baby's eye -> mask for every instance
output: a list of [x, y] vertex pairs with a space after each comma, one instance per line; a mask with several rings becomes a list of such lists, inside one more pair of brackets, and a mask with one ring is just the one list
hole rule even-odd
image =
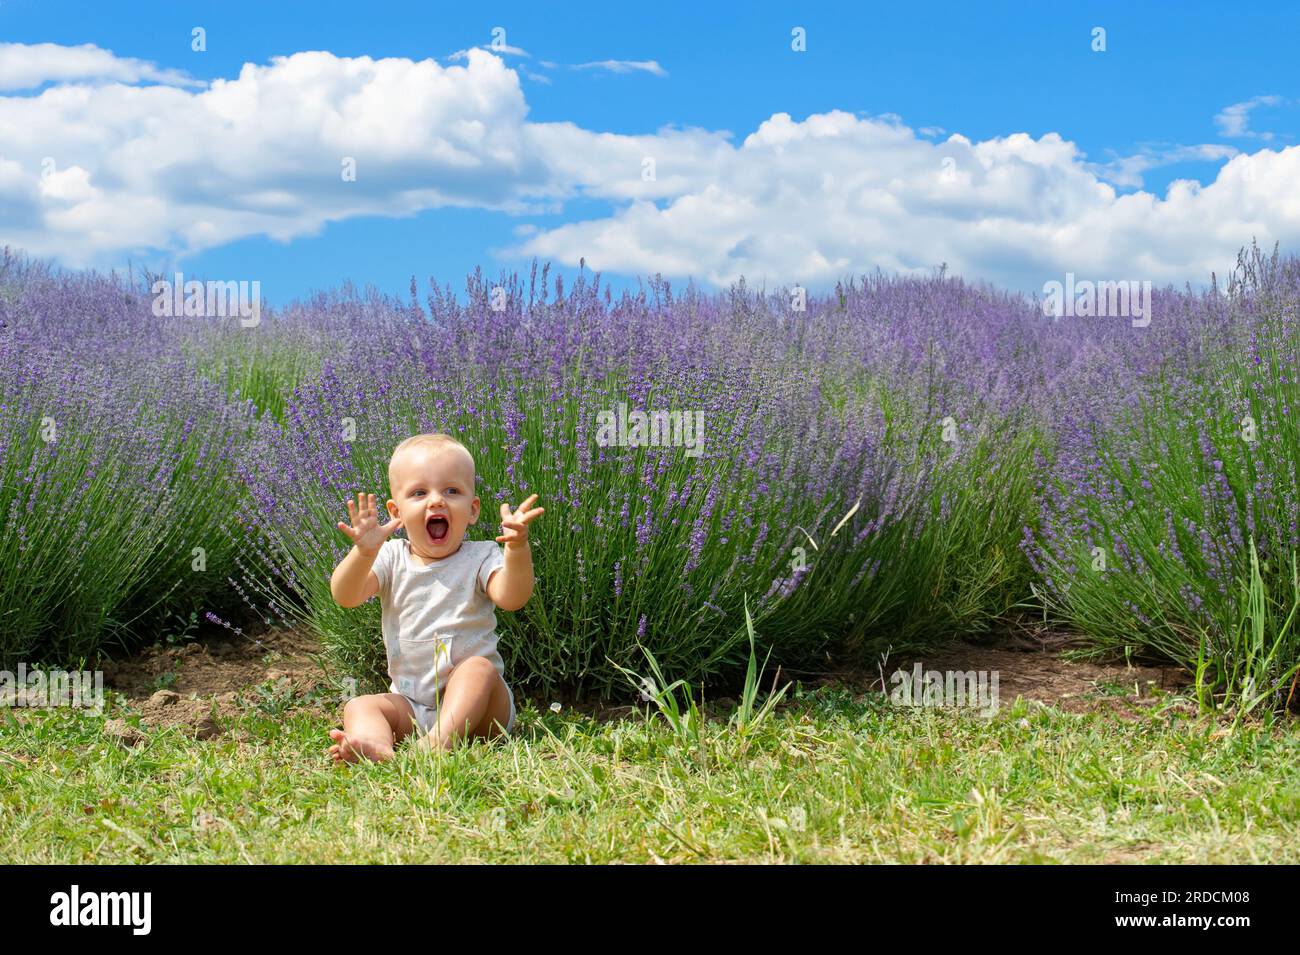
[[455, 494], [459, 493], [458, 489], [454, 488], [449, 488], [448, 487], [447, 492], [451, 494]]

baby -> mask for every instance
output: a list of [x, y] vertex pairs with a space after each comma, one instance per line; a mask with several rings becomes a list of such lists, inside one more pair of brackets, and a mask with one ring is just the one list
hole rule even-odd
[[[374, 493], [345, 502], [352, 525], [336, 524], [355, 544], [331, 576], [331, 594], [341, 607], [355, 607], [379, 594], [392, 692], [352, 698], [343, 709], [343, 730], [331, 730], [329, 753], [336, 762], [391, 759], [396, 745], [417, 725], [423, 732], [419, 745], [450, 749], [460, 736], [490, 738], [512, 731], [516, 713], [512, 691], [504, 680], [504, 664], [497, 650], [495, 606], [511, 612], [522, 608], [532, 595], [534, 580], [527, 525], [545, 510], [531, 507], [537, 496], [532, 494], [515, 511], [502, 502], [500, 543], [463, 540], [468, 526], [478, 522], [481, 501], [475, 495], [475, 460], [463, 444], [446, 434], [422, 434], [406, 439], [395, 448], [389, 463], [390, 500], [385, 505], [392, 520], [378, 524]], [[406, 527], [406, 538], [387, 539], [399, 527]]]

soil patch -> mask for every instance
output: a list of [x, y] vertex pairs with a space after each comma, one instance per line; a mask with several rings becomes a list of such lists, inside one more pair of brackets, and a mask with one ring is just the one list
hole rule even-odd
[[[153, 646], [130, 658], [101, 663], [106, 687], [124, 694], [146, 728], [178, 727], [199, 739], [215, 739], [223, 734], [224, 720], [242, 713], [245, 699], [259, 691], [288, 695], [308, 692], [324, 683], [325, 674], [312, 655], [319, 649], [315, 640], [294, 630], [273, 629], [255, 638], [240, 636], [227, 640], [188, 643], [178, 647]], [[137, 743], [129, 729], [113, 725], [105, 733], [128, 746]]]
[[[314, 638], [296, 630], [271, 629], [255, 638], [242, 636], [175, 647], [154, 646], [126, 659], [104, 662], [105, 687], [124, 694], [145, 729], [176, 727], [200, 740], [222, 737], [227, 719], [242, 713], [256, 693], [303, 694], [326, 684], [325, 674], [315, 658], [320, 647]], [[1123, 718], [1136, 718], [1168, 694], [1186, 691], [1190, 675], [1179, 667], [1155, 664], [1128, 666], [1123, 661], [1106, 663], [1067, 660], [1062, 653], [1078, 642], [1075, 636], [1050, 632], [1008, 634], [994, 646], [958, 643], [928, 653], [893, 655], [880, 670], [841, 669], [822, 672], [780, 671], [779, 684], [798, 678], [806, 690], [825, 685], [843, 687], [856, 694], [878, 693], [890, 687], [890, 677], [897, 669], [911, 673], [918, 662], [924, 671], [997, 671], [999, 678], [999, 704], [1006, 707], [1019, 696], [1077, 713], [1102, 712]], [[623, 705], [565, 700], [560, 711], [578, 712], [601, 721], [628, 717], [644, 710], [646, 705]], [[141, 741], [130, 725], [112, 719], [105, 734], [130, 747]], [[705, 715], [726, 718], [737, 703], [731, 696], [706, 697]], [[772, 687], [771, 671], [760, 680], [764, 693]], [[551, 706], [551, 701], [534, 701], [539, 710]], [[517, 704], [523, 705], [524, 695], [516, 690]]]
[[1167, 701], [1169, 695], [1187, 694], [1191, 686], [1191, 674], [1180, 666], [1152, 662], [1086, 661], [1066, 659], [1066, 652], [1084, 644], [1078, 635], [1050, 631], [1028, 630], [1007, 634], [995, 645], [958, 642], [926, 653], [908, 653], [891, 656], [876, 671], [854, 670], [814, 674], [804, 685], [838, 684], [881, 692], [894, 686], [891, 677], [898, 669], [913, 675], [918, 663], [923, 673], [987, 671], [991, 683], [992, 673], [997, 672], [999, 706], [1008, 706], [1018, 697], [1049, 704], [1063, 711], [1077, 713], [1104, 713], [1133, 720], [1152, 707]]
[[311, 655], [319, 652], [318, 644], [310, 637], [293, 630], [272, 629], [255, 638], [238, 636], [228, 640], [187, 643], [178, 647], [153, 646], [130, 658], [102, 663], [105, 685], [133, 699], [148, 698], [158, 689], [172, 690], [185, 698], [193, 693], [209, 696], [246, 689], [267, 680], [275, 682], [287, 677], [296, 687], [314, 686], [325, 676]]

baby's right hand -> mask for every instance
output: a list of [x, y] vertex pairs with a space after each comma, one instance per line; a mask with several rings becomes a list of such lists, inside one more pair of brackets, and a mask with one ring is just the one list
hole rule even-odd
[[400, 518], [395, 518], [382, 525], [378, 521], [375, 495], [358, 492], [356, 503], [350, 499], [345, 502], [351, 522], [351, 527], [339, 521], [336, 526], [348, 536], [362, 553], [372, 557], [376, 555], [384, 542], [401, 524]]

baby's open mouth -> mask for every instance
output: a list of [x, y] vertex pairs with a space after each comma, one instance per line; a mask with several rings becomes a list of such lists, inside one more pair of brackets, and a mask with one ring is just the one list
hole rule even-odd
[[438, 516], [434, 516], [429, 518], [426, 524], [426, 529], [431, 540], [435, 543], [440, 543], [447, 539], [449, 531], [449, 522], [446, 517]]

